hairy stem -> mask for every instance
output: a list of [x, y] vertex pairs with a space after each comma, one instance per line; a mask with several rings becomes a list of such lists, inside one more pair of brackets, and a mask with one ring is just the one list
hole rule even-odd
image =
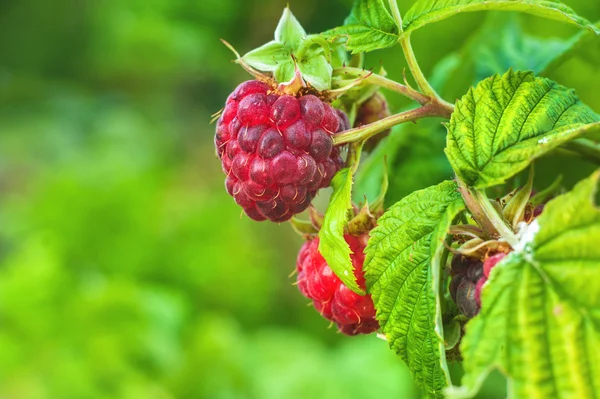
[[456, 177], [459, 188], [464, 201], [476, 222], [487, 234], [491, 238], [498, 238], [502, 237], [506, 242], [514, 248], [518, 244], [518, 239], [513, 231], [498, 213], [487, 197], [483, 190], [476, 190], [466, 185], [460, 178]]
[[402, 18], [400, 12], [398, 8], [397, 1], [395, 0], [390, 0], [388, 1], [391, 11], [392, 11], [392, 15], [398, 27], [400, 33], [403, 31], [403, 25]]
[[445, 110], [437, 103], [430, 103], [420, 107], [390, 116], [369, 124], [356, 128], [348, 130], [333, 136], [334, 145], [338, 145], [350, 142], [363, 141], [394, 126], [405, 122], [412, 121], [426, 117], [431, 117], [436, 116], [441, 117], [445, 116]]
[[359, 69], [361, 68], [345, 67], [335, 69], [334, 74], [338, 75], [349, 74], [363, 78], [363, 82], [381, 87], [396, 92], [421, 104], [425, 104], [431, 101], [431, 98], [407, 86], [385, 77], [367, 70]]
[[429, 83], [422, 71], [416, 59], [410, 40], [410, 34], [401, 35], [399, 42], [402, 48], [410, 71], [422, 93], [441, 104], [452, 112], [455, 107], [441, 98]]

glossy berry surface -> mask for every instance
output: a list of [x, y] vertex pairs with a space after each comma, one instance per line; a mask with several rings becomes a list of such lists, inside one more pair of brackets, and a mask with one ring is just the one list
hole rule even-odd
[[239, 85], [229, 97], [217, 124], [215, 139], [216, 152], [222, 163], [222, 168], [227, 176], [225, 183], [227, 191], [250, 218], [258, 221], [267, 220], [282, 222], [307, 208], [318, 189], [328, 186], [333, 176], [342, 166], [339, 149], [333, 147], [332, 134], [348, 129], [346, 116], [311, 94], [297, 98], [293, 96], [272, 94], [268, 85], [258, 81], [248, 81]]
[[452, 298], [457, 305], [462, 314], [470, 318], [474, 317], [479, 311], [480, 305], [476, 297], [478, 282], [483, 278], [483, 264], [478, 258], [467, 257], [459, 255], [455, 255], [452, 260], [451, 269], [452, 279], [450, 283], [450, 293]]
[[[318, 251], [319, 240], [316, 238], [305, 243], [300, 250], [297, 260], [297, 281], [300, 292], [306, 297], [312, 300], [315, 307], [323, 317], [335, 323], [340, 331], [346, 335], [367, 334], [378, 330], [379, 325], [375, 318], [375, 309], [370, 295], [362, 296], [351, 291], [335, 274]], [[344, 235], [345, 239], [352, 251], [351, 257], [357, 282], [361, 288], [365, 289], [365, 282], [362, 269], [365, 257], [364, 250], [368, 239], [368, 235], [358, 236]]]
[[469, 318], [473, 317], [479, 312], [481, 305], [481, 292], [484, 285], [487, 281], [491, 271], [507, 254], [502, 252], [498, 252], [487, 256], [483, 262], [476, 258], [465, 257], [460, 255], [453, 256], [452, 265], [452, 269], [451, 273], [452, 277], [449, 288], [451, 296], [461, 312]]

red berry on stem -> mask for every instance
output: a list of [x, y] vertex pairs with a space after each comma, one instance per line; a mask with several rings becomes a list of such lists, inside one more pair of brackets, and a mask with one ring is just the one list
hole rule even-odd
[[[366, 334], [371, 333], [379, 329], [379, 325], [375, 317], [376, 312], [370, 295], [361, 296], [355, 293], [342, 283], [331, 269], [318, 251], [319, 239], [316, 238], [305, 243], [300, 250], [297, 260], [297, 281], [300, 292], [306, 297], [312, 300], [315, 307], [325, 318], [337, 324], [339, 331], [347, 335]], [[360, 287], [365, 289], [365, 282], [362, 269], [364, 260], [364, 251], [367, 239], [346, 235], [345, 239], [352, 251], [351, 258], [353, 263], [355, 276]]]
[[217, 124], [215, 139], [215, 147], [227, 177], [226, 187], [228, 192], [252, 219], [281, 222], [306, 209], [319, 188], [328, 186], [333, 176], [344, 164], [339, 151], [333, 147], [332, 134], [347, 128], [347, 116], [311, 94], [299, 97], [270, 93], [269, 85], [258, 81], [248, 81], [239, 85], [228, 98], [223, 112]]
[[489, 275], [493, 267], [495, 267], [497, 263], [501, 261], [506, 255], [505, 253], [501, 252], [494, 254], [486, 259], [483, 264], [483, 273], [486, 278], [490, 276]]

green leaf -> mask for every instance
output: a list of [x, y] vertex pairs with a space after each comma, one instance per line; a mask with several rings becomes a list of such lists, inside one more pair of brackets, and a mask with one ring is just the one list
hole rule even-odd
[[[436, 66], [429, 81], [444, 98], [456, 98], [462, 96], [470, 86], [475, 85], [482, 80], [497, 73], [503, 73], [511, 68], [518, 70], [530, 70], [538, 74], [560, 54], [566, 51], [577, 38], [563, 39], [532, 36], [524, 30], [521, 15], [510, 13], [487, 13], [484, 22], [478, 30], [472, 34], [460, 50], [445, 57]], [[582, 32], [587, 34], [591, 32]]]
[[300, 42], [307, 34], [299, 22], [291, 12], [288, 6], [286, 7], [280, 19], [275, 31], [275, 41], [283, 44], [290, 49], [295, 49], [299, 46]]
[[397, 43], [399, 38], [399, 30], [394, 20], [385, 6], [382, 0], [356, 0], [349, 16], [347, 17], [343, 26], [332, 29], [323, 34], [328, 38], [347, 37], [346, 47], [353, 53], [366, 52], [391, 47]]
[[502, 370], [510, 379], [509, 387], [514, 398], [595, 398], [600, 391], [600, 285], [600, 246], [596, 243], [600, 233], [600, 211], [594, 204], [595, 193], [600, 175], [599, 171], [577, 185], [572, 191], [549, 202], [541, 216], [532, 223], [522, 238], [521, 245], [494, 268], [482, 291], [482, 308], [480, 314], [469, 322], [461, 346], [465, 371], [462, 388], [451, 391], [453, 397], [471, 397], [478, 389], [488, 373], [494, 368]]
[[513, 11], [517, 11], [563, 22], [575, 25], [600, 34], [600, 30], [594, 26], [587, 20], [577, 15], [572, 9], [565, 5], [558, 2], [539, 0], [418, 0], [404, 16], [403, 21], [403, 30], [407, 34], [419, 28], [431, 23], [437, 22], [459, 13], [488, 10]]
[[432, 396], [441, 397], [442, 389], [451, 383], [445, 361], [443, 330], [441, 323], [439, 281], [434, 281], [434, 276], [439, 277], [439, 263], [432, 268], [432, 254], [438, 254], [438, 239], [444, 236], [450, 223], [459, 211], [462, 200], [453, 181], [446, 182], [412, 193], [388, 209], [378, 221], [378, 226], [373, 230], [366, 250], [365, 275], [368, 292], [372, 294], [377, 313], [377, 318], [390, 345], [407, 364], [417, 382]]
[[345, 285], [355, 292], [364, 295], [365, 293], [358, 285], [354, 274], [354, 270], [350, 256], [351, 251], [349, 246], [344, 239], [344, 229], [348, 221], [348, 212], [352, 207], [351, 200], [352, 178], [352, 171], [348, 168], [344, 168], [337, 173], [332, 180], [333, 193], [325, 215], [323, 224], [319, 234], [319, 251], [326, 261], [329, 266]]
[[293, 61], [289, 50], [283, 44], [276, 41], [271, 41], [262, 46], [247, 53], [242, 58], [242, 60], [252, 67], [262, 71], [272, 72], [282, 63]]
[[[552, 61], [543, 69], [542, 74], [550, 74], [568, 60], [578, 56], [594, 65], [598, 65], [600, 62], [600, 40], [594, 32], [586, 31], [577, 33], [570, 41], [569, 46], [565, 48], [561, 51], [556, 53]], [[600, 22], [596, 22], [595, 26], [600, 30]]]
[[496, 75], [483, 81], [459, 100], [448, 126], [448, 132], [446, 154], [457, 175], [469, 185], [482, 188], [500, 184], [527, 167], [531, 161], [573, 138], [600, 129], [600, 117], [580, 101], [573, 91], [547, 79], [536, 77], [530, 72], [510, 71], [502, 76]]

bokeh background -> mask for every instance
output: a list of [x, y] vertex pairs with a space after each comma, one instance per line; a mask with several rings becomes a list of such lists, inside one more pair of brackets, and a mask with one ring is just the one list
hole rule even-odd
[[[223, 175], [214, 153], [210, 115], [219, 110], [229, 92], [248, 75], [231, 61], [233, 56], [218, 40], [223, 37], [243, 53], [270, 40], [286, 1], [260, 0], [68, 0], [41, 1], [3, 0], [0, 4], [0, 397], [9, 399], [132, 398], [282, 399], [307, 398], [416, 398], [420, 396], [399, 358], [374, 336], [348, 338], [340, 335], [322, 319], [292, 285], [296, 254], [302, 240], [286, 225], [255, 223], [244, 217], [223, 188]], [[488, 19], [480, 13], [462, 15], [416, 32], [413, 45], [427, 75], [435, 72], [433, 66], [451, 52], [465, 53], [467, 38]], [[398, 149], [392, 199], [451, 175], [444, 160], [418, 168], [421, 158], [441, 155], [443, 139], [433, 146], [416, 144]], [[320, 32], [340, 24], [350, 9], [351, 0], [291, 0], [290, 7], [309, 32]], [[560, 83], [576, 88], [583, 100], [600, 111], [598, 63], [579, 58], [562, 66], [552, 74]], [[562, 39], [577, 33], [572, 27], [528, 17], [521, 20], [526, 33]], [[367, 55], [369, 66], [385, 65], [390, 77], [401, 79], [404, 64], [397, 48]], [[587, 0], [566, 2], [592, 21], [600, 20], [600, 3]], [[489, 382], [480, 397], [502, 397], [505, 389], [498, 375]], [[459, 70], [449, 80], [457, 82], [454, 97], [467, 89]], [[405, 105], [400, 98], [389, 96], [393, 110]], [[526, 64], [530, 55], [516, 48], [515, 54]], [[399, 4], [405, 11], [413, 2]], [[457, 379], [461, 370], [452, 366]]]

